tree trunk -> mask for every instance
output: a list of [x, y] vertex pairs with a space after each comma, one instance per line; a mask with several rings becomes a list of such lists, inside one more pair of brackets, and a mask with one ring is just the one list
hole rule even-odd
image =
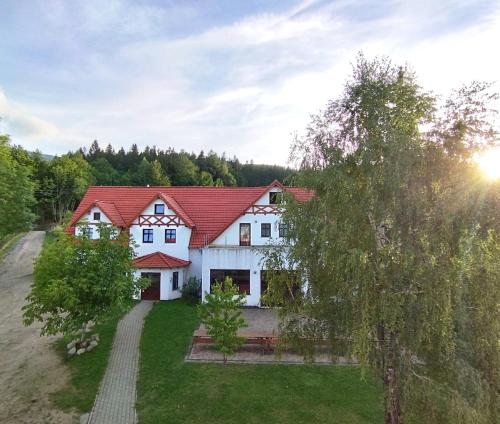
[[386, 371], [384, 382], [385, 390], [385, 424], [402, 424], [399, 397], [397, 387], [396, 374], [394, 368], [388, 367]]

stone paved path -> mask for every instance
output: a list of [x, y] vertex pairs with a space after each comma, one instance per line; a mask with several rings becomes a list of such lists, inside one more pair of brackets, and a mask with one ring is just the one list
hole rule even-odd
[[89, 424], [135, 424], [137, 420], [135, 408], [136, 396], [136, 385], [139, 361], [139, 346], [144, 318], [152, 307], [153, 301], [141, 301], [125, 316], [121, 320], [118, 325], [107, 368], [93, 407], [90, 417]]

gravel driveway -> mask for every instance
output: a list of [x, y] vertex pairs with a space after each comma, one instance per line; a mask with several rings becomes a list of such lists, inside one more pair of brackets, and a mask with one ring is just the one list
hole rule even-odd
[[60, 424], [78, 422], [76, 414], [67, 414], [51, 408], [50, 401], [50, 393], [59, 390], [68, 382], [69, 372], [51, 347], [55, 337], [39, 337], [40, 324], [35, 324], [29, 328], [22, 325], [22, 309], [32, 281], [33, 261], [40, 251], [45, 232], [41, 231], [32, 231], [22, 238], [5, 257], [0, 265], [0, 423], [49, 423]]

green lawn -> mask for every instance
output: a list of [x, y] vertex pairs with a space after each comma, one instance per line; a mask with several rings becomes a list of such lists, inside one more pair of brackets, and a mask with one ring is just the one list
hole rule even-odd
[[383, 423], [383, 402], [381, 388], [372, 381], [362, 382], [358, 367], [300, 365], [261, 365], [184, 363], [184, 359], [193, 331], [198, 324], [196, 308], [179, 301], [157, 303], [146, 319], [141, 344], [141, 357], [137, 407], [141, 424], [158, 423], [306, 423]]
[[57, 351], [64, 359], [72, 374], [70, 384], [60, 391], [55, 393], [52, 398], [55, 406], [64, 410], [70, 410], [74, 408], [78, 411], [82, 413], [90, 411], [106, 368], [117, 324], [123, 314], [120, 312], [116, 312], [109, 321], [102, 325], [96, 326], [96, 331], [100, 337], [99, 345], [92, 351], [79, 356], [75, 356], [68, 359], [66, 355], [66, 344], [70, 341], [67, 339], [61, 339], [56, 345]]

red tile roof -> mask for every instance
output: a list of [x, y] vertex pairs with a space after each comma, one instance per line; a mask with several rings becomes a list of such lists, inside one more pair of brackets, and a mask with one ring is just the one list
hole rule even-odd
[[124, 227], [125, 223], [122, 217], [116, 207], [114, 203], [101, 201], [100, 200], [96, 200], [89, 205], [81, 214], [81, 217], [88, 212], [95, 206], [99, 208], [108, 218], [113, 224], [119, 227]]
[[[148, 187], [124, 186], [94, 186], [90, 187], [81, 201], [71, 220], [69, 231], [74, 233], [74, 226], [82, 216], [98, 198], [100, 202], [113, 203], [123, 220], [124, 227], [128, 227], [134, 220], [157, 197], [163, 197], [171, 209], [175, 211], [186, 224], [193, 227], [190, 243], [190, 247], [202, 247], [211, 242], [236, 220], [268, 190], [274, 187], [280, 187], [280, 183], [275, 182], [265, 187]], [[310, 191], [299, 188], [285, 188], [285, 190], [293, 194], [298, 200], [303, 201], [309, 200], [313, 195]], [[117, 222], [113, 222], [116, 226], [121, 226]]]
[[188, 265], [192, 262], [184, 260], [171, 256], [165, 254], [160, 252], [156, 252], [154, 253], [138, 257], [134, 259], [134, 268], [176, 268], [189, 266]]

